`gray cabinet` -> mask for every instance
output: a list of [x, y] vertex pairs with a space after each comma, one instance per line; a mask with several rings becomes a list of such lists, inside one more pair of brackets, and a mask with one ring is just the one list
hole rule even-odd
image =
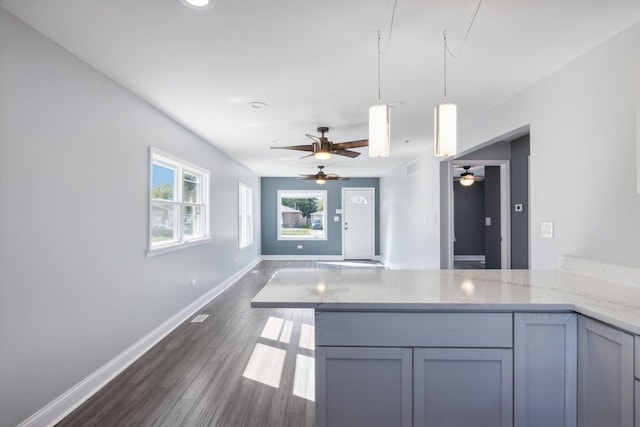
[[515, 313], [514, 318], [514, 426], [519, 427], [533, 427], [537, 426], [554, 427], [576, 427], [577, 363], [577, 315], [573, 313]]
[[640, 381], [636, 379], [634, 382], [635, 382], [635, 427], [640, 427]]
[[580, 426], [587, 427], [616, 426], [625, 427], [634, 425], [634, 350], [633, 336], [620, 330], [583, 316], [579, 316], [578, 323], [578, 422]]
[[414, 353], [414, 367], [413, 371], [414, 383], [414, 426], [463, 427], [474, 425], [481, 426], [512, 426], [512, 395], [513, 356], [511, 349], [445, 348], [415, 348]]
[[407, 427], [412, 425], [412, 359], [411, 348], [321, 347], [316, 348], [316, 427], [364, 426], [379, 427], [397, 426]]

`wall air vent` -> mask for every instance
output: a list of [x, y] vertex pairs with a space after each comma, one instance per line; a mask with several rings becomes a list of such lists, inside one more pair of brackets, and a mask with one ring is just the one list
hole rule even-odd
[[406, 175], [409, 176], [413, 175], [420, 172], [420, 161], [421, 160], [417, 159], [406, 165]]
[[209, 317], [209, 315], [207, 314], [199, 314], [191, 320], [191, 323], [202, 323], [205, 319]]

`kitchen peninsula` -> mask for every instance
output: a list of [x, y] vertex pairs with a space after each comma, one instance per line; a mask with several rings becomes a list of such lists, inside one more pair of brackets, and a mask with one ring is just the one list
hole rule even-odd
[[563, 426], [634, 425], [634, 406], [640, 409], [640, 360], [639, 342], [640, 326], [640, 287], [593, 278], [562, 271], [496, 270], [406, 270], [352, 269], [348, 270], [280, 270], [253, 299], [251, 305], [257, 308], [314, 308], [315, 314], [316, 352], [316, 423], [317, 427], [346, 425], [389, 426], [461, 426], [465, 425], [510, 426], [558, 425]]

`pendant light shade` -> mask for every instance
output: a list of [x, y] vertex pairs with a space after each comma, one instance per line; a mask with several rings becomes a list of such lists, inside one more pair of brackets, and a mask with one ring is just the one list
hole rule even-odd
[[390, 154], [390, 122], [389, 105], [375, 105], [369, 108], [369, 157], [388, 157]]
[[457, 108], [455, 104], [444, 103], [437, 106], [434, 111], [434, 150], [436, 156], [450, 156], [456, 154], [457, 126]]

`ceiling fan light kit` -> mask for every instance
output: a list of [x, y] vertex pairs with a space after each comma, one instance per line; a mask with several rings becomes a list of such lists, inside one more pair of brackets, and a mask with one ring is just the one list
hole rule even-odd
[[340, 177], [333, 173], [326, 174], [323, 170], [325, 166], [319, 165], [318, 168], [319, 169], [318, 173], [312, 175], [308, 175], [300, 174], [301, 178], [297, 179], [306, 180], [315, 180], [316, 184], [321, 184], [319, 185], [325, 184], [327, 180], [350, 180], [346, 177]]
[[469, 176], [461, 176], [461, 177], [459, 181], [462, 186], [466, 186], [467, 187], [472, 185], [475, 181], [473, 175]]

